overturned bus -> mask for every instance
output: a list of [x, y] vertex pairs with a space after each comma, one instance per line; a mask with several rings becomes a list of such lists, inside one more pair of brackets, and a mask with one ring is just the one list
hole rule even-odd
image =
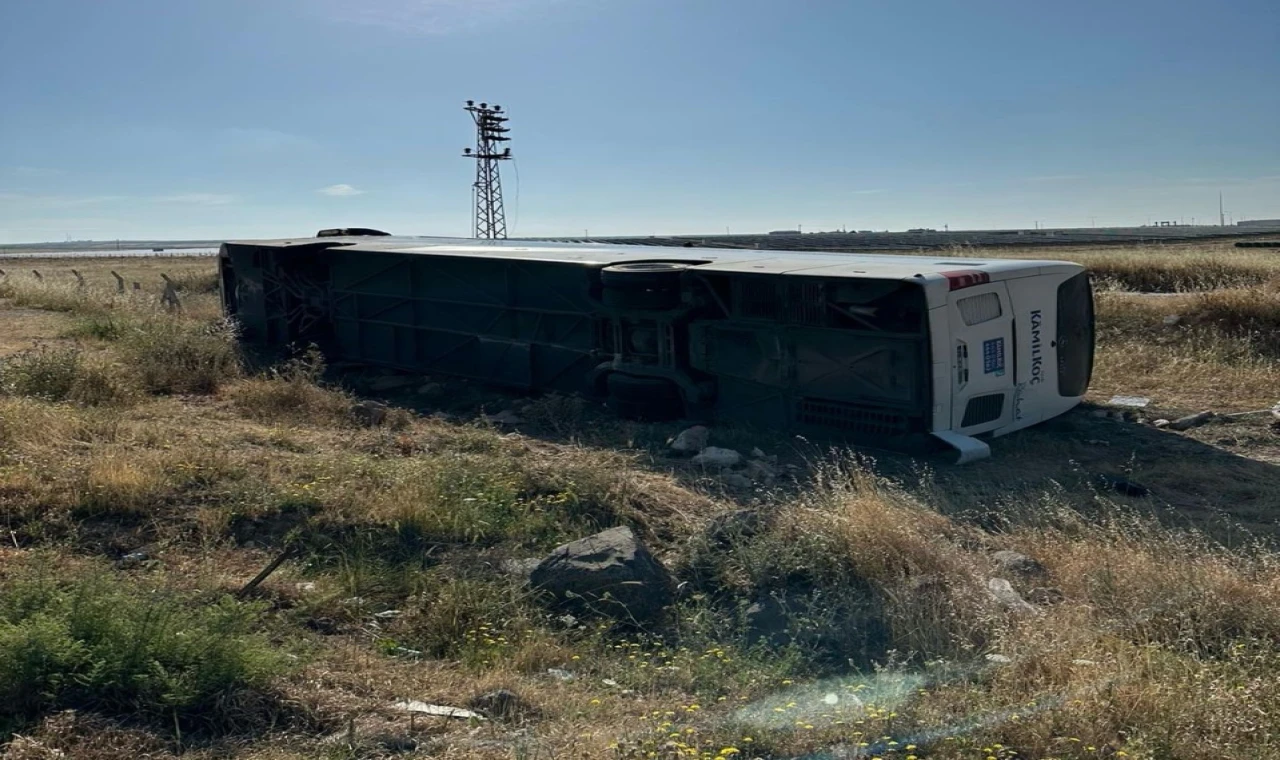
[[987, 456], [989, 447], [974, 436], [1007, 434], [1061, 414], [1078, 404], [1087, 390], [1093, 364], [1094, 314], [1089, 276], [1080, 265], [1066, 262], [720, 249], [405, 238], [329, 232], [318, 238], [224, 243], [219, 254], [225, 312], [239, 322], [244, 342], [264, 349], [315, 344], [331, 359], [464, 378], [532, 392], [553, 391], [600, 396], [622, 415], [651, 419], [690, 418], [731, 421], [894, 448], [936, 438], [961, 451], [960, 462]]

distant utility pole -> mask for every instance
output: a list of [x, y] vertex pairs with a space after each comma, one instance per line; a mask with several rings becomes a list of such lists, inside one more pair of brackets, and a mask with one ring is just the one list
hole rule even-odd
[[1219, 194], [1220, 218], [1220, 226], [1225, 228], [1226, 224], [1223, 201], [1223, 195], [1221, 190]]
[[484, 103], [477, 104], [469, 99], [464, 109], [472, 115], [476, 128], [476, 145], [474, 149], [466, 147], [463, 156], [476, 159], [476, 178], [473, 186], [474, 204], [474, 237], [480, 239], [507, 239], [507, 232], [498, 162], [512, 159], [511, 148], [500, 148], [500, 143], [509, 141], [510, 129], [503, 125], [509, 120], [502, 112], [501, 106]]

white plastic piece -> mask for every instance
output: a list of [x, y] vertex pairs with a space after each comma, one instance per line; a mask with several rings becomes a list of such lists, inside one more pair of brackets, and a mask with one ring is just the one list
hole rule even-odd
[[986, 443], [973, 437], [950, 431], [940, 431], [932, 433], [935, 437], [947, 444], [957, 451], [959, 455], [955, 464], [960, 465], [988, 458], [991, 454], [990, 446]]
[[471, 720], [486, 720], [485, 716], [474, 711], [450, 706], [431, 704], [415, 700], [406, 700], [394, 703], [392, 707], [397, 710], [447, 718]]

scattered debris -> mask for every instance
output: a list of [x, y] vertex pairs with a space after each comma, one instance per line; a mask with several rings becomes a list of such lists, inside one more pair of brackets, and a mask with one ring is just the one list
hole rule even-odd
[[708, 445], [710, 431], [704, 426], [699, 425], [688, 428], [677, 435], [670, 443], [670, 450], [682, 454], [693, 455], [703, 451]]
[[658, 617], [673, 600], [674, 584], [671, 574], [652, 554], [630, 527], [620, 526], [558, 547], [533, 570], [529, 579], [532, 585], [549, 593], [557, 606], [577, 615], [598, 614], [639, 623], [650, 621]]
[[260, 573], [247, 583], [237, 594], [237, 598], [244, 598], [249, 594], [268, 577], [273, 573], [287, 560], [294, 556], [298, 550], [297, 546], [289, 545], [267, 565], [263, 569]]
[[1033, 577], [1048, 576], [1048, 571], [1044, 565], [1037, 560], [1027, 555], [1011, 550], [1003, 550], [995, 552], [991, 555], [992, 559], [1001, 570], [1026, 577]]
[[559, 668], [549, 668], [547, 671], [547, 675], [560, 681], [566, 682], [574, 680], [575, 676], [573, 673], [567, 670]]
[[1141, 498], [1149, 496], [1152, 492], [1145, 486], [1120, 476], [1106, 475], [1099, 475], [1097, 479], [1100, 486], [1117, 492], [1126, 496]]
[[1175, 326], [1181, 323], [1182, 319], [1181, 315], [1166, 315], [1162, 321], [1164, 326], [1170, 327]]
[[138, 550], [124, 555], [117, 561], [117, 566], [123, 569], [139, 566], [151, 559], [150, 555], [144, 550]]
[[1111, 398], [1108, 403], [1113, 406], [1117, 406], [1135, 408], [1144, 408], [1149, 405], [1151, 399], [1147, 397], [1117, 395]]
[[1203, 425], [1214, 419], [1215, 413], [1211, 411], [1203, 411], [1198, 413], [1177, 419], [1170, 423], [1168, 426], [1171, 430], [1183, 431]]
[[1010, 664], [1013, 662], [1012, 658], [1002, 654], [993, 653], [985, 655], [985, 660], [990, 663], [1004, 665]]
[[374, 613], [373, 617], [385, 620], [398, 618], [403, 613], [397, 609], [391, 609], [375, 613]]
[[1023, 599], [1008, 580], [1001, 578], [990, 578], [987, 583], [987, 588], [993, 599], [1007, 610], [1016, 614], [1035, 615], [1044, 614], [1037, 608]]
[[316, 591], [317, 587], [316, 583], [308, 581], [309, 582], [299, 582], [294, 584], [296, 590], [302, 593], [311, 593]]
[[516, 425], [523, 424], [524, 420], [516, 414], [513, 410], [508, 409], [494, 414], [487, 414], [483, 415], [483, 419], [489, 423], [503, 425]]
[[405, 700], [393, 703], [392, 708], [400, 711], [448, 718], [485, 721], [485, 716], [472, 710], [444, 705], [431, 704], [415, 700]]
[[691, 459], [692, 463], [698, 465], [729, 468], [738, 465], [743, 458], [737, 450], [708, 446]]
[[1155, 428], [1162, 429], [1168, 427], [1171, 423], [1171, 421], [1167, 419], [1156, 419], [1152, 424]]
[[1250, 416], [1257, 414], [1270, 414], [1280, 420], [1280, 403], [1274, 407], [1265, 409], [1231, 413], [1220, 415], [1218, 416], [1222, 418], [1236, 418]]
[[1087, 667], [1092, 666], [1096, 666], [1099, 664], [1097, 662], [1092, 660], [1086, 659], [1073, 659], [1071, 664], [1078, 666], [1083, 666]]

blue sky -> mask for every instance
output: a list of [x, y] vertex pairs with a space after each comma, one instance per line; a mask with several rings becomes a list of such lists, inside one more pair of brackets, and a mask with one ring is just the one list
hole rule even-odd
[[215, 238], [309, 234], [324, 226], [375, 226], [406, 234], [468, 235], [472, 164], [458, 155], [474, 138], [463, 100], [500, 102], [512, 117], [514, 162], [503, 167], [512, 235], [748, 232], [787, 227], [876, 229], [1118, 225], [1157, 219], [1216, 220], [1219, 190], [1234, 218], [1280, 217], [1280, 4], [1272, 0], [949, 1], [725, 0], [3, 0], [0, 4], [0, 242], [94, 238]]

